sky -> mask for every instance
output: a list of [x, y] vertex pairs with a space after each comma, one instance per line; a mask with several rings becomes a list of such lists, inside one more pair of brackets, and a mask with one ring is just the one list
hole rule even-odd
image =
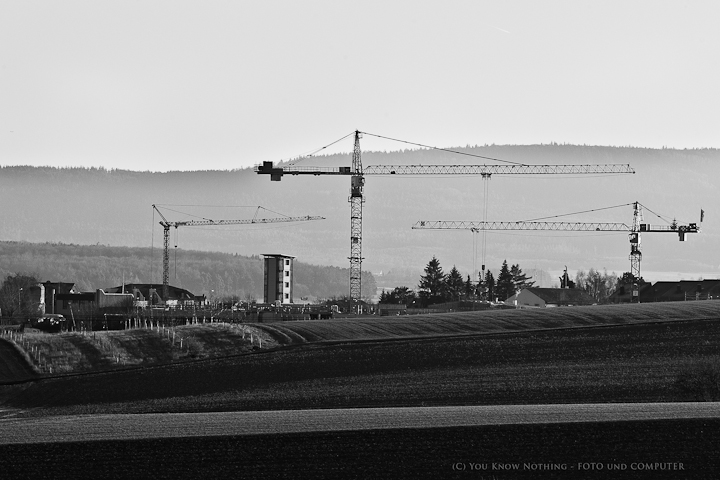
[[[662, 148], [720, 148], [720, 28], [720, 1], [581, 1], [386, 0], [382, 1], [308, 0], [221, 1], [217, 0], [77, 1], [0, 0], [0, 165], [73, 166], [155, 171], [247, 168], [262, 161], [292, 160], [358, 130], [437, 147], [495, 144], [561, 143]], [[362, 149], [383, 151], [410, 148], [406, 145], [365, 136]], [[323, 152], [352, 151], [351, 137]]]

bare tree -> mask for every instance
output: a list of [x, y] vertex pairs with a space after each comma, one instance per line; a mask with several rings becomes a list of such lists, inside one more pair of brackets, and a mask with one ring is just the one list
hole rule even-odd
[[616, 290], [618, 283], [618, 277], [614, 272], [609, 275], [605, 269], [602, 273], [592, 268], [587, 273], [581, 270], [577, 272], [575, 282], [576, 288], [582, 289], [594, 298], [597, 303], [606, 303], [609, 297]]

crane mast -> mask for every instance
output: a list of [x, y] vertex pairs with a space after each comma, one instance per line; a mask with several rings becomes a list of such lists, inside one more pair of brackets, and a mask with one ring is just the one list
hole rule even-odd
[[[643, 214], [638, 202], [633, 202], [633, 220], [632, 227], [629, 234], [629, 239], [631, 247], [629, 258], [631, 267], [630, 271], [634, 279], [640, 279], [640, 265], [642, 258], [642, 254], [640, 250], [641, 241], [640, 230], [640, 225], [643, 224]], [[680, 240], [682, 241], [685, 239], [681, 237]]]
[[181, 221], [168, 221], [154, 203], [153, 207], [158, 213], [162, 219], [159, 223], [163, 228], [163, 299], [167, 300], [169, 293], [169, 233], [171, 227], [177, 228], [183, 226], [212, 226], [235, 225], [260, 224], [320, 220], [324, 220], [324, 217], [318, 216], [309, 216], [290, 217], [286, 216], [266, 218], [257, 218], [258, 212], [262, 207], [258, 206], [255, 215], [252, 219], [226, 220], [214, 220], [210, 219]]
[[351, 183], [349, 200], [351, 224], [350, 243], [350, 299], [357, 304], [361, 298], [362, 232], [362, 212], [364, 200], [363, 189], [366, 175], [422, 176], [427, 175], [435, 176], [454, 175], [481, 175], [485, 180], [494, 174], [501, 175], [531, 175], [620, 174], [635, 173], [629, 164], [537, 165], [529, 165], [520, 163], [489, 165], [471, 164], [459, 165], [374, 165], [362, 167], [360, 141], [362, 132], [356, 130], [351, 166], [330, 167], [294, 166], [277, 167], [270, 160], [255, 166], [254, 171], [258, 174], [270, 175], [270, 181], [281, 181], [284, 175], [338, 175], [351, 177]]
[[351, 185], [349, 201], [351, 209], [351, 248], [349, 260], [350, 260], [350, 297], [355, 301], [359, 301], [361, 297], [362, 247], [362, 209], [364, 201], [363, 194], [364, 181], [362, 164], [361, 160], [360, 137], [360, 132], [356, 131], [353, 151]]

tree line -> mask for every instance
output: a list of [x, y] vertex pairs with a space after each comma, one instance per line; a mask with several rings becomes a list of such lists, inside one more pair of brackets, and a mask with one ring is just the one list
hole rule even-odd
[[387, 303], [402, 304], [424, 308], [430, 305], [464, 300], [471, 301], [477, 300], [486, 301], [504, 300], [513, 295], [520, 290], [534, 286], [535, 282], [521, 271], [519, 264], [508, 265], [507, 260], [503, 261], [497, 281], [489, 269], [478, 282], [473, 282], [469, 274], [465, 279], [454, 265], [448, 273], [444, 272], [439, 260], [434, 255], [425, 268], [416, 290], [411, 289], [406, 286], [395, 287], [392, 291], [381, 292], [379, 303]]
[[606, 270], [601, 271], [590, 268], [587, 273], [583, 270], [579, 270], [576, 275], [573, 287], [578, 288], [584, 291], [594, 298], [597, 303], [608, 303], [610, 296], [614, 294], [617, 290], [624, 288], [630, 288], [634, 284], [643, 284], [647, 282], [641, 277], [636, 277], [630, 272], [625, 272], [619, 277], [613, 272], [609, 274]]
[[[504, 301], [524, 289], [536, 286], [535, 282], [523, 272], [518, 263], [509, 265], [504, 259], [497, 278], [488, 269], [478, 282], [473, 282], [468, 274], [465, 280], [454, 265], [448, 273], [444, 272], [439, 260], [434, 256], [426, 266], [416, 289], [412, 289], [406, 286], [395, 287], [392, 291], [384, 291], [380, 296], [379, 303], [401, 304], [423, 308], [430, 305], [463, 300], [472, 301]], [[589, 271], [578, 270], [574, 281], [561, 279], [561, 288], [575, 288], [585, 291], [598, 303], [607, 303], [610, 297], [618, 288], [635, 283], [644, 283], [643, 278], [636, 278], [628, 271], [619, 277], [615, 274], [590, 268]]]

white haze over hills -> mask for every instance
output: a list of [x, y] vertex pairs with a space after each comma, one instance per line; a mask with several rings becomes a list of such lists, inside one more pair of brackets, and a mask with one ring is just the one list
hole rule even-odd
[[[315, 146], [316, 139], [332, 140], [355, 128], [434, 145], [561, 143], [685, 148], [718, 146], [720, 98], [717, 94], [720, 1], [605, 0], [601, 1], [383, 0], [241, 1], [157, 0], [148, 2], [71, 0], [55, 1], [4, 1], [0, 2], [0, 162], [4, 165], [98, 166], [157, 171], [247, 168], [260, 159], [290, 158]], [[386, 149], [374, 140], [366, 149]]]
[[[319, 215], [327, 218], [323, 221], [262, 225], [211, 227], [182, 227], [172, 231], [171, 248], [229, 252], [248, 256], [266, 253], [287, 253], [308, 264], [349, 266], [349, 178], [341, 176], [287, 176], [277, 183], [248, 169], [229, 171], [200, 171], [159, 173], [93, 169], [59, 169], [47, 167], [4, 167], [0, 169], [0, 199], [2, 203], [0, 240], [156, 247], [155, 265], [161, 260], [162, 228], [151, 206], [157, 203], [170, 222], [195, 218], [230, 219], [252, 219], [258, 204], [270, 210], [258, 213], [258, 217]], [[462, 148], [474, 154], [529, 164], [554, 164], [629, 163], [637, 173], [633, 175], [610, 175], [494, 176], [488, 181], [487, 221], [520, 221], [580, 212], [586, 213], [546, 219], [550, 221], [632, 223], [632, 202], [637, 201], [663, 216], [662, 220], [646, 209], [644, 222], [664, 225], [674, 217], [681, 223], [699, 222], [701, 208], [706, 211], [701, 233], [679, 242], [676, 234], [650, 233], [642, 235], [642, 275], [648, 281], [707, 278], [720, 278], [720, 230], [715, 209], [720, 192], [720, 151], [715, 149], [682, 150], [562, 145], [503, 146], [494, 145]], [[484, 184], [480, 176], [404, 177], [366, 176], [363, 234], [363, 270], [374, 271], [379, 286], [405, 285], [415, 287], [426, 263], [436, 255], [446, 272], [455, 264], [464, 277], [482, 264], [481, 234], [475, 240], [469, 231], [438, 231], [410, 229], [417, 220], [483, 220]], [[501, 231], [487, 233], [486, 266], [496, 272], [504, 260], [536, 275], [543, 285], [551, 286], [566, 266], [571, 274], [593, 268], [621, 274], [629, 269], [627, 233], [598, 233]], [[398, 152], [363, 152], [363, 164], [423, 164], [492, 163], [443, 151], [423, 149]], [[301, 160], [301, 165], [351, 165], [349, 153]]]

